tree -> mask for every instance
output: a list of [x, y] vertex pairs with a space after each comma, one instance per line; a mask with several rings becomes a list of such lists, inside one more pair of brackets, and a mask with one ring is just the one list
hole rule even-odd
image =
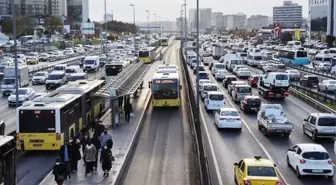
[[[30, 22], [29, 17], [21, 17], [16, 20], [16, 33], [18, 36], [23, 35], [27, 33], [32, 31], [33, 27], [32, 26], [34, 25], [30, 24]], [[11, 19], [3, 19], [1, 23], [1, 31], [6, 34], [13, 34], [13, 20]]]
[[53, 16], [46, 16], [44, 19], [44, 26], [48, 31], [49, 29], [49, 34], [51, 34], [55, 31], [59, 31], [63, 30], [62, 26], [63, 24], [62, 20], [57, 17]]
[[330, 48], [334, 47], [333, 46], [333, 44], [335, 40], [335, 36], [331, 35], [327, 35], [326, 38], [327, 46]]

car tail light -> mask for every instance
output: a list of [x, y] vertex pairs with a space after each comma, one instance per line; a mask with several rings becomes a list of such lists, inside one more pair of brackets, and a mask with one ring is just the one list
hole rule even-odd
[[284, 92], [284, 96], [286, 96], [286, 97], [290, 94], [288, 92]]
[[61, 135], [58, 133], [56, 133], [56, 140], [61, 140]]
[[269, 97], [270, 96], [273, 96], [274, 95], [273, 92], [268, 92]]
[[18, 140], [20, 138], [20, 134], [18, 132], [16, 135], [16, 139]]
[[251, 182], [248, 180], [244, 180], [244, 185], [251, 185]]
[[220, 118], [220, 120], [224, 120], [226, 118]]
[[333, 163], [334, 162], [330, 159], [329, 158], [328, 163], [332, 165]]
[[300, 163], [303, 164], [307, 163], [306, 162], [306, 160], [302, 159], [300, 159]]
[[281, 185], [281, 183], [282, 182], [278, 181], [274, 184], [277, 185]]

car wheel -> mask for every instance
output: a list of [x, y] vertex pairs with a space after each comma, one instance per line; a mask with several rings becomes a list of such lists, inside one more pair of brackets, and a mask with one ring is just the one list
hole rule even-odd
[[301, 172], [299, 170], [297, 166], [296, 169], [296, 174], [297, 178], [301, 178], [303, 176], [299, 173]]
[[328, 181], [329, 180], [333, 180], [333, 176], [327, 176]]
[[315, 141], [317, 140], [315, 133], [312, 133], [311, 138], [314, 142]]

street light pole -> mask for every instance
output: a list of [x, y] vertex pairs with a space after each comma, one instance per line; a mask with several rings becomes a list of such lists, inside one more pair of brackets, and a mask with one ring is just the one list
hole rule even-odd
[[186, 5], [186, 0], [184, 0], [184, 6], [185, 10], [184, 8], [185, 12], [184, 10], [185, 18], [184, 19], [185, 27], [184, 25], [185, 35], [185, 44], [187, 41], [187, 15], [186, 11], [187, 11], [186, 7], [187, 3]]
[[160, 37], [162, 37], [162, 33], [161, 20], [161, 16], [158, 16], [159, 20], [159, 31]]
[[136, 32], [135, 17], [135, 5], [134, 4], [130, 4], [131, 7], [133, 7], [133, 17], [134, 31], [134, 42], [133, 40], [134, 44], [134, 50], [135, 52], [136, 42], [135, 44], [136, 36]]
[[157, 31], [157, 25], [156, 18], [156, 14], [153, 14], [155, 19], [154, 20], [154, 24], [155, 28], [154, 29], [156, 33]]
[[18, 69], [17, 52], [17, 43], [16, 39], [17, 35], [16, 24], [16, 11], [15, 7], [14, 0], [12, 1], [13, 19], [12, 17], [13, 23], [13, 31], [14, 47], [14, 54], [15, 70], [15, 88], [16, 94], [15, 92], [16, 98], [16, 107], [19, 107], [19, 97], [18, 90], [19, 86]]
[[150, 31], [150, 14], [149, 10], [146, 10], [146, 11], [148, 14], [148, 35]]
[[104, 7], [105, 15], [104, 19], [105, 25], [105, 36], [106, 34], [105, 39], [105, 51], [107, 62], [109, 62], [108, 54], [107, 41], [107, 19], [106, 12], [107, 14], [106, 7], [107, 7], [106, 4], [106, 0], [104, 0]]
[[[197, 26], [196, 24], [197, 29], [196, 27], [197, 33], [196, 46], [197, 62], [196, 70], [197, 76], [197, 85], [196, 89], [198, 89], [199, 89], [199, 61], [200, 63], [199, 58], [199, 0], [197, 0], [196, 7], [196, 18], [197, 16], [196, 20]], [[197, 103], [196, 101], [197, 110], [198, 115], [197, 113], [198, 116], [199, 114], [199, 108], [200, 110], [199, 103], [199, 92], [198, 90], [196, 91], [197, 95], [196, 97]]]

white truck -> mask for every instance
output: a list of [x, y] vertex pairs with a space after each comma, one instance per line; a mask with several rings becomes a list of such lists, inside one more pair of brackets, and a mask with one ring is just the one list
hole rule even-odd
[[213, 48], [212, 53], [213, 59], [218, 60], [224, 55], [224, 48], [225, 50], [224, 46], [220, 45], [214, 45]]
[[16, 79], [15, 70], [15, 66], [6, 66], [4, 69], [4, 78], [3, 78], [0, 86], [1, 88], [1, 92], [4, 96], [9, 95], [16, 89], [16, 82], [18, 79], [18, 84], [19, 88], [21, 87], [25, 87], [29, 86], [29, 73], [28, 66], [24, 65], [18, 65], [18, 76]]
[[283, 111], [283, 107], [279, 104], [262, 104], [259, 111], [257, 115], [258, 124], [258, 128], [265, 136], [272, 135], [281, 135], [286, 138], [288, 138], [290, 134], [293, 130], [294, 128], [293, 123], [291, 123], [285, 115]]
[[269, 73], [261, 75], [260, 75], [258, 83], [258, 93], [265, 98], [274, 98], [283, 99], [287, 97], [288, 97], [289, 93], [288, 94], [289, 84], [289, 77], [287, 73], [279, 72], [269, 72]]

